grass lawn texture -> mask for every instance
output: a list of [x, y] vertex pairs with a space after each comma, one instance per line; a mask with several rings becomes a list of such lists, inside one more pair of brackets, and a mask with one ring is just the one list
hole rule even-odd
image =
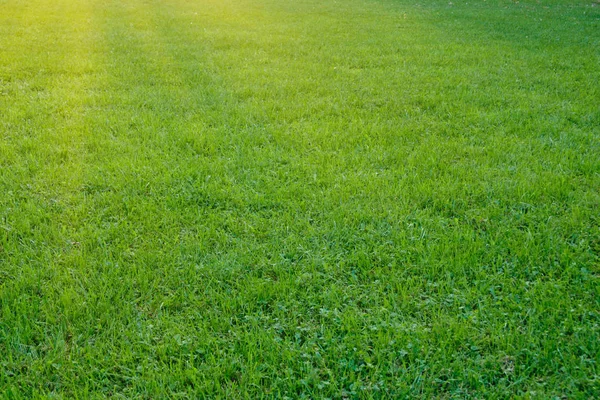
[[600, 397], [600, 7], [590, 0], [559, 1], [243, 0], [0, 0], [0, 398], [329, 398], [334, 399], [461, 398], [589, 399]]

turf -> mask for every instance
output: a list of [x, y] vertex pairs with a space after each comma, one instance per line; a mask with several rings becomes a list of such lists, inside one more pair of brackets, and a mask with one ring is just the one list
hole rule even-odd
[[321, 0], [0, 0], [0, 395], [4, 398], [540, 398], [600, 398], [600, 5], [588, 0], [493, 1]]

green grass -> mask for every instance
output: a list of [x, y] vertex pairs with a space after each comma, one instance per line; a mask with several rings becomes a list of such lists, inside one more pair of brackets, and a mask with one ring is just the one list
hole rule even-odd
[[493, 1], [313, 0], [0, 0], [0, 397], [5, 398], [432, 398], [599, 398], [600, 391], [600, 5], [588, 0]]

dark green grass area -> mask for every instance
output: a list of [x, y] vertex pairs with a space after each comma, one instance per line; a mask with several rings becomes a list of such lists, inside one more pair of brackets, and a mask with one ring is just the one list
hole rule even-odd
[[600, 5], [590, 0], [555, 1], [255, 0], [0, 0], [0, 398], [391, 398], [600, 398]]

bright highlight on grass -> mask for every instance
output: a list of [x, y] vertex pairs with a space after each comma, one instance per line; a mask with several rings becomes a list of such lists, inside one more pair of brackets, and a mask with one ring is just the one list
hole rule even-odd
[[321, 0], [0, 0], [0, 398], [51, 398], [487, 398], [600, 398], [600, 227], [600, 6], [590, 0], [491, 1]]

